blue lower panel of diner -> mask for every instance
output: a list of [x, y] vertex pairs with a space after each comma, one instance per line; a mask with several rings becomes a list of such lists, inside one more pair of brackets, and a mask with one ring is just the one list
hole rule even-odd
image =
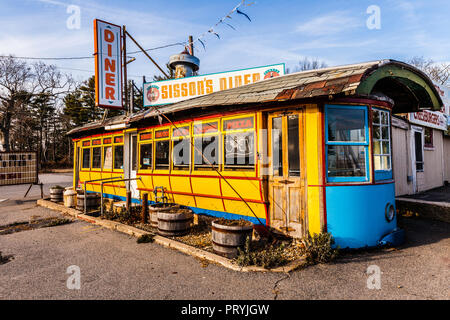
[[395, 187], [394, 183], [386, 183], [388, 184], [348, 186], [332, 186], [326, 187], [326, 202], [327, 224], [327, 231], [331, 233], [335, 240], [335, 244], [342, 248], [353, 248], [372, 247], [380, 245], [380, 241], [387, 235], [396, 230], [397, 224], [397, 216], [390, 222], [386, 219], [386, 208], [388, 204], [392, 204], [395, 209]]
[[[260, 217], [259, 220], [255, 217], [240, 215], [227, 212], [217, 211], [200, 208], [194, 207], [188, 207], [192, 209], [195, 214], [201, 214], [206, 215], [233, 220], [237, 220], [242, 219], [247, 220], [251, 222], [256, 225], [263, 224], [261, 225], [266, 225], [266, 219]], [[103, 193], [103, 196], [106, 198], [122, 201], [126, 201], [126, 197], [111, 194]], [[140, 200], [132, 197], [131, 202], [141, 204]], [[148, 204], [154, 204], [154, 201], [148, 201]], [[94, 191], [86, 191], [90, 193]]]

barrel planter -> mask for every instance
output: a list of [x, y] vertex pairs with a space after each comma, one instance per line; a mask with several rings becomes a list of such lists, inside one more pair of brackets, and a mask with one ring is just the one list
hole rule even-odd
[[93, 210], [97, 210], [99, 208], [101, 200], [100, 195], [99, 193], [87, 193], [86, 195], [82, 194], [78, 194], [77, 197], [77, 202], [76, 209], [82, 211], [84, 211], [84, 200], [86, 196], [86, 198], [86, 211], [88, 212]]
[[50, 200], [53, 202], [62, 202], [63, 200], [63, 196], [64, 188], [60, 187], [51, 187], [50, 190]]
[[171, 203], [156, 203], [149, 206], [149, 213], [151, 226], [156, 229], [158, 228], [158, 212], [161, 211], [170, 211], [177, 204]]
[[220, 220], [216, 220], [212, 222], [212, 236], [213, 250], [218, 254], [230, 258], [235, 258], [238, 254], [238, 248], [241, 247], [242, 248], [245, 244], [247, 237], [249, 237], [250, 241], [252, 240], [253, 226], [252, 224], [248, 225], [226, 225], [222, 224]]
[[76, 206], [76, 202], [77, 194], [75, 190], [72, 189], [74, 188], [66, 188], [66, 189], [63, 194], [64, 202], [64, 206], [69, 208], [74, 207]]
[[192, 209], [184, 208], [177, 206], [167, 210], [157, 211], [158, 227], [158, 234], [165, 236], [181, 236], [185, 235], [189, 232], [191, 224], [193, 220], [193, 214]]

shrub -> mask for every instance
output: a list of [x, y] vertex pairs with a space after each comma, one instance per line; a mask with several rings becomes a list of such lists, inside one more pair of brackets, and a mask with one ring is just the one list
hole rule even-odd
[[238, 248], [238, 256], [236, 259], [236, 263], [241, 266], [256, 265], [268, 269], [280, 266], [285, 264], [287, 260], [284, 254], [285, 244], [275, 245], [271, 245], [266, 248], [259, 250], [252, 250], [249, 236], [247, 237], [244, 249]]
[[152, 234], [145, 234], [138, 237], [137, 242], [138, 243], [150, 243], [154, 241], [154, 235]]
[[307, 263], [312, 264], [323, 263], [327, 263], [333, 261], [337, 256], [339, 247], [333, 250], [332, 246], [334, 243], [334, 239], [330, 233], [322, 233], [318, 234], [315, 234], [311, 237], [308, 233], [308, 236], [302, 239], [302, 253], [305, 255]]

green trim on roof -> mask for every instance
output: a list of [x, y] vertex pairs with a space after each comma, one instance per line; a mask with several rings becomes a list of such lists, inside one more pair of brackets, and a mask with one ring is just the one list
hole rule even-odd
[[424, 100], [420, 102], [422, 108], [430, 108], [438, 112], [441, 108], [441, 100], [437, 95], [435, 89], [430, 86], [430, 82], [421, 75], [406, 68], [391, 64], [386, 65], [381, 67], [376, 70], [369, 76], [361, 82], [356, 91], [357, 94], [365, 95], [369, 95], [378, 81], [388, 77], [395, 78], [410, 88], [414, 93], [418, 93], [418, 91], [426, 92], [433, 105], [423, 105]]

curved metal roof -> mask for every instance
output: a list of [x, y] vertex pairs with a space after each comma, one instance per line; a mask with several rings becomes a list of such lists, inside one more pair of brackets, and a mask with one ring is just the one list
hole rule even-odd
[[[134, 122], [157, 116], [161, 113], [172, 113], [197, 108], [220, 106], [242, 105], [304, 99], [324, 96], [333, 97], [346, 96], [379, 98], [380, 89], [388, 91], [390, 87], [394, 88], [398, 85], [402, 86], [415, 100], [417, 105], [411, 105], [411, 110], [406, 112], [418, 111], [418, 109], [426, 109], [439, 110], [443, 104], [432, 82], [422, 71], [408, 64], [393, 60], [380, 60], [370, 62], [312, 70], [294, 73], [261, 81], [243, 86], [193, 98], [169, 105], [156, 107], [134, 114], [129, 117], [108, 119], [109, 124], [113, 123]], [[71, 130], [68, 134], [106, 126], [101, 122], [97, 122]], [[394, 96], [398, 92], [390, 90]], [[387, 79], [392, 82], [381, 81]], [[384, 84], [381, 88], [380, 83]]]

